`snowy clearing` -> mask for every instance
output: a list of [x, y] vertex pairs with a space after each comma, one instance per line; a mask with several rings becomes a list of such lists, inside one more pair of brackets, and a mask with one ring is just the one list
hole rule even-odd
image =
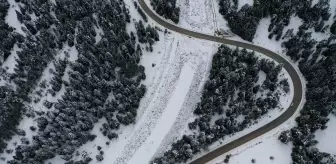
[[[159, 122], [145, 143], [140, 148], [129, 162], [130, 163], [135, 163], [141, 161], [140, 163], [147, 163], [152, 159], [153, 155], [161, 154], [173, 140], [172, 139], [181, 135], [181, 128], [184, 128], [188, 119], [193, 116], [193, 108], [199, 99], [201, 94], [202, 84], [207, 78], [207, 76], [203, 76], [208, 72], [206, 69], [209, 64], [211, 65], [211, 60], [213, 52], [217, 47], [217, 44], [207, 43], [203, 41], [191, 39], [184, 37], [179, 41], [177, 51], [177, 57], [174, 63], [177, 63], [174, 69], [179, 69], [181, 73], [179, 73], [180, 78], [178, 82], [172, 97], [168, 100], [168, 104], [165, 109], [164, 116]], [[184, 86], [184, 89], [180, 89], [179, 86]], [[190, 49], [191, 47], [195, 47], [194, 49]]]
[[215, 33], [214, 32], [214, 27], [212, 5], [213, 5], [211, 1], [197, 0], [181, 0], [179, 1], [180, 11], [180, 22], [179, 20], [178, 26], [183, 27], [190, 30], [197, 31], [202, 31], [202, 33], [211, 34]]
[[[276, 136], [272, 136], [272, 137], [261, 140], [254, 140], [226, 154], [221, 156], [210, 162], [207, 163], [210, 164], [224, 164], [223, 160], [225, 159], [226, 155], [230, 154], [232, 155], [229, 161], [230, 164], [242, 164], [251, 163], [251, 160], [254, 159], [256, 160], [256, 163], [267, 164], [288, 164], [291, 162], [291, 158], [287, 152], [291, 152], [291, 145], [286, 145], [282, 143], [278, 140]], [[274, 158], [272, 161], [270, 158], [272, 155]]]
[[246, 4], [250, 6], [253, 6], [253, 0], [239, 0], [238, 3], [238, 10], [240, 10], [242, 6], [244, 6]]
[[315, 135], [316, 135], [316, 140], [320, 141], [319, 142], [316, 147], [320, 150], [320, 151], [329, 153], [332, 155], [336, 155], [336, 151], [335, 146], [336, 148], [336, 142], [333, 142], [335, 138], [336, 134], [336, 116], [331, 114], [332, 115], [329, 115], [330, 120], [327, 124], [328, 128], [322, 131], [323, 130], [318, 130]]
[[[282, 51], [284, 51], [284, 48], [281, 47], [281, 43], [285, 40], [276, 41], [274, 36], [271, 40], [268, 38], [269, 32], [268, 33], [268, 28], [270, 24], [271, 18], [262, 18], [260, 22], [253, 40], [253, 43], [262, 47], [264, 47], [268, 49], [278, 53], [279, 54], [286, 54]], [[294, 29], [294, 36], [298, 31], [298, 29], [301, 24], [302, 24], [302, 20], [296, 16], [297, 17], [291, 17], [290, 22], [290, 24], [284, 28], [284, 32], [285, 32], [289, 29]]]
[[10, 26], [14, 27], [16, 32], [17, 32], [25, 36], [26, 36], [26, 35], [21, 28], [22, 26], [22, 25], [17, 18], [16, 13], [16, 11], [14, 10], [20, 11], [20, 9], [17, 3], [13, 0], [9, 0], [8, 2], [10, 5], [9, 12], [8, 10], [8, 15], [6, 17], [6, 23]]

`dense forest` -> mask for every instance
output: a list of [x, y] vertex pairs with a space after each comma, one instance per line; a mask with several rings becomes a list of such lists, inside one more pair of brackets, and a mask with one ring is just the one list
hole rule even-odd
[[[0, 0], [0, 34], [3, 39], [0, 45], [0, 66], [4, 63], [13, 50], [15, 44], [20, 48], [17, 52], [16, 64], [13, 73], [9, 73], [6, 68], [1, 67], [1, 80], [5, 85], [0, 86], [0, 106], [1, 110], [0, 121], [0, 153], [13, 153], [13, 160], [7, 161], [9, 164], [24, 163], [42, 164], [47, 160], [59, 155], [69, 164], [76, 163], [88, 163], [92, 160], [103, 161], [105, 152], [100, 152], [95, 159], [85, 156], [79, 161], [72, 161], [72, 157], [79, 154], [74, 152], [77, 148], [89, 141], [93, 141], [97, 135], [90, 133], [96, 123], [104, 117], [107, 121], [100, 129], [102, 134], [111, 140], [119, 137], [115, 131], [119, 129], [121, 125], [127, 125], [135, 123], [139, 102], [146, 92], [146, 86], [139, 83], [147, 77], [144, 72], [145, 68], [139, 64], [142, 53], [142, 47], [146, 47], [147, 51], [152, 51], [154, 43], [159, 40], [159, 36], [155, 28], [140, 22], [136, 24], [136, 32], [126, 32], [126, 26], [130, 21], [130, 14], [123, 1], [112, 1], [108, 0], [94, 1], [68, 0], [59, 0], [54, 3], [50, 1], [36, 1], [24, 0], [16, 1], [20, 9], [15, 11], [25, 35], [19, 34], [4, 21], [10, 7], [8, 0]], [[37, 123], [37, 127], [31, 125], [30, 130], [36, 132], [31, 141], [27, 138], [24, 130], [16, 128], [23, 116], [34, 119]], [[43, 97], [49, 95], [54, 96], [61, 95], [55, 102], [46, 101], [42, 102], [46, 109], [42, 111], [35, 109], [31, 104], [39, 103]], [[70, 62], [69, 57], [75, 55], [65, 51], [65, 57], [58, 56], [64, 47], [75, 48], [78, 52], [78, 59]], [[15, 152], [7, 147], [6, 143], [15, 134], [20, 136], [20, 141], [15, 148]], [[41, 79], [43, 72], [50, 65], [54, 66], [49, 69], [51, 80]], [[101, 29], [104, 35], [98, 41], [96, 29]], [[36, 19], [32, 19], [32, 15], [36, 15]]]
[[[331, 17], [330, 11], [336, 9], [330, 9], [329, 0], [319, 0], [316, 4], [312, 5], [312, 0], [286, 0], [282, 1], [270, 0], [254, 0], [253, 6], [245, 5], [239, 10], [237, 8], [238, 4], [238, 0], [231, 1], [229, 0], [219, 0], [220, 12], [228, 22], [229, 26], [233, 32], [248, 41], [252, 41], [260, 20], [267, 17], [271, 17], [271, 23], [268, 28], [269, 35], [269, 39], [275, 38], [275, 40], [282, 42], [282, 46], [286, 51], [286, 55], [290, 57], [293, 61], [298, 63], [299, 68], [307, 82], [306, 89], [306, 102], [300, 113], [300, 116], [296, 118], [297, 126], [282, 133], [278, 139], [285, 143], [293, 142], [293, 148], [291, 156], [293, 163], [301, 164], [302, 163], [334, 163], [334, 160], [330, 154], [319, 151], [315, 146], [318, 142], [315, 138], [314, 133], [320, 129], [322, 130], [327, 128], [326, 124], [329, 120], [328, 116], [335, 110], [336, 94], [335, 84], [336, 80], [335, 69], [336, 71], [335, 36], [336, 19]], [[296, 35], [291, 28], [284, 32], [284, 27], [289, 26], [291, 16], [298, 16], [303, 22]], [[319, 41], [315, 40], [312, 36], [313, 33], [323, 33], [329, 35], [329, 38]], [[326, 22], [331, 19], [333, 23], [331, 25]]]
[[[15, 28], [8, 25], [5, 20], [11, 7], [7, 0], [0, 0], [0, 70], [0, 153], [12, 154], [13, 159], [6, 161], [10, 164], [27, 163], [42, 164], [58, 155], [69, 164], [85, 164], [91, 161], [104, 161], [104, 153], [98, 145], [99, 154], [93, 159], [83, 153], [80, 160], [74, 161], [73, 156], [80, 156], [76, 149], [88, 142], [95, 140], [96, 134], [90, 133], [96, 123], [103, 118], [107, 121], [99, 128], [100, 132], [110, 140], [118, 138], [117, 130], [122, 126], [134, 124], [140, 101], [148, 89], [140, 82], [146, 78], [145, 68], [139, 64], [143, 51], [153, 51], [153, 46], [160, 38], [155, 28], [145, 23], [149, 20], [135, 1], [134, 5], [144, 21], [134, 22], [136, 31], [132, 32], [126, 31], [127, 24], [131, 23], [131, 17], [123, 1], [100, 0], [96, 1], [67, 0], [47, 1], [15, 0], [19, 7], [15, 12], [21, 26]], [[280, 134], [278, 139], [285, 144], [293, 142], [291, 157], [294, 164], [311, 163], [331, 164], [336, 162], [330, 154], [319, 151], [315, 146], [318, 142], [313, 134], [318, 130], [325, 130], [330, 114], [335, 113], [336, 87], [336, 58], [335, 49], [336, 19], [331, 17], [329, 0], [319, 0], [314, 6], [311, 0], [254, 0], [253, 6], [245, 5], [238, 10], [238, 0], [219, 0], [220, 13], [227, 21], [233, 33], [248, 41], [252, 41], [261, 19], [270, 17], [271, 23], [268, 28], [268, 38], [281, 42], [287, 56], [297, 63], [307, 82], [306, 89], [306, 103], [296, 119], [297, 126]], [[160, 164], [185, 162], [214, 142], [243, 130], [257, 122], [271, 110], [280, 109], [279, 100], [280, 94], [290, 92], [287, 79], [280, 79], [282, 66], [266, 59], [258, 58], [255, 54], [244, 49], [233, 49], [222, 45], [214, 55], [208, 81], [205, 83], [201, 99], [194, 111], [197, 118], [188, 124], [188, 128], [192, 131], [193, 135], [185, 135], [179, 139], [160, 157], [155, 158], [152, 163]], [[176, 23], [179, 23], [179, 8], [174, 0], [152, 0], [150, 2], [157, 14]], [[16, 128], [24, 118], [33, 119], [37, 126], [31, 125], [29, 130], [35, 134], [29, 139], [26, 131]], [[303, 21], [296, 34], [293, 29], [283, 30], [289, 25], [291, 16], [298, 16]], [[3, 65], [13, 53], [17, 54], [13, 71]], [[19, 136], [19, 143], [15, 144], [14, 150], [6, 143], [15, 135]], [[313, 33], [324, 33], [330, 37], [320, 41], [313, 39]], [[42, 103], [46, 110], [34, 109], [34, 104]], [[66, 50], [74, 47], [78, 53], [75, 57]], [[42, 79], [46, 69], [50, 75], [51, 79]], [[261, 72], [266, 74], [266, 79], [259, 84]], [[54, 97], [56, 101], [42, 100], [46, 96]], [[97, 29], [101, 30], [103, 35], [97, 34]], [[327, 23], [331, 19], [333, 23]]]
[[[193, 121], [188, 124], [189, 129], [195, 133], [191, 135], [185, 135], [179, 140], [173, 143], [170, 149], [164, 153], [162, 157], [157, 158], [152, 161], [153, 164], [170, 164], [186, 162], [203, 149], [205, 149], [211, 144], [225, 137], [236, 133], [245, 129], [255, 123], [271, 110], [277, 109], [281, 108], [279, 101], [280, 94], [290, 92], [289, 84], [286, 78], [279, 79], [282, 68], [282, 64], [276, 64], [271, 60], [258, 58], [253, 52], [249, 52], [245, 49], [237, 49], [233, 50], [223, 45], [219, 47], [212, 60], [212, 67], [210, 71], [209, 79], [205, 84], [201, 99], [194, 110], [194, 114], [198, 117]], [[263, 81], [260, 72], [265, 73], [266, 77]], [[257, 83], [261, 78], [261, 84]]]
[[316, 32], [322, 32], [326, 31], [329, 27], [325, 22], [329, 19], [330, 15], [329, 10], [329, 0], [319, 0], [317, 4], [312, 5], [312, 0], [284, 0], [280, 1], [276, 0], [253, 0], [253, 7], [246, 4], [238, 11], [238, 0], [220, 0], [219, 3], [220, 8], [219, 11], [222, 16], [228, 21], [228, 25], [233, 32], [242, 38], [248, 41], [252, 41], [256, 32], [258, 26], [261, 19], [269, 17], [271, 18], [271, 22], [268, 28], [269, 36], [271, 40], [274, 36], [278, 41], [283, 36], [287, 36], [292, 33], [290, 29], [288, 31], [284, 31], [284, 27], [289, 25], [291, 16], [296, 15], [303, 20], [303, 25], [300, 27], [305, 29], [312, 28]]

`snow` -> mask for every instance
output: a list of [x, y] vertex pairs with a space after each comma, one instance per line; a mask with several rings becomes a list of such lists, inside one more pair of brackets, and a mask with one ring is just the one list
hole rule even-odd
[[213, 19], [215, 26], [215, 30], [222, 29], [226, 31], [230, 29], [228, 26], [228, 23], [219, 12], [219, 4], [218, 0], [211, 0], [211, 4], [212, 10]]
[[[269, 163], [273, 162], [275, 164], [291, 163], [291, 157], [290, 155], [292, 146], [291, 144], [287, 145], [283, 144], [278, 141], [278, 137], [282, 131], [288, 130], [297, 125], [296, 124], [295, 118], [299, 116], [300, 112], [304, 105], [306, 101], [305, 96], [305, 91], [303, 94], [303, 98], [298, 108], [291, 118], [290, 118], [285, 122], [280, 125], [276, 128], [242, 145], [208, 162], [207, 164], [216, 164], [221, 163], [225, 159], [226, 155], [230, 154], [235, 155], [230, 158], [230, 163], [241, 164], [250, 163], [252, 159], [251, 157], [253, 156], [257, 163]], [[306, 81], [303, 77], [303, 75], [299, 72], [297, 67], [293, 64], [291, 64], [295, 67], [301, 78], [303, 90], [304, 91], [306, 90]], [[275, 157], [274, 161], [267, 160], [271, 156]], [[284, 102], [283, 101], [280, 97], [280, 102]], [[269, 155], [269, 156], [264, 156], [264, 154]], [[283, 78], [289, 78], [284, 76]], [[253, 126], [258, 126], [257, 124]], [[330, 146], [332, 150], [332, 146]], [[276, 159], [280, 159], [279, 161]]]
[[320, 142], [316, 146], [320, 151], [329, 153], [333, 155], [336, 155], [336, 151], [335, 146], [336, 148], [336, 142], [331, 142], [335, 140], [336, 132], [336, 116], [332, 114], [330, 114], [329, 117], [330, 119], [328, 123], [327, 124], [328, 128], [324, 130], [319, 130], [315, 133], [316, 137], [315, 139]]
[[[206, 5], [199, 5], [201, 4], [205, 2], [206, 1], [196, 0], [187, 0], [186, 4], [187, 2], [190, 5], [189, 10], [189, 18], [194, 21], [196, 22], [200, 22], [201, 23], [206, 21], [206, 18], [207, 14], [205, 12]], [[197, 12], [198, 11], [200, 12]]]
[[313, 6], [319, 2], [319, 0], [312, 0], [312, 5], [310, 6]]
[[[211, 1], [195, 0], [177, 0], [176, 5], [180, 7], [180, 17], [179, 22], [177, 26], [183, 27], [190, 30], [195, 31], [202, 31], [203, 33], [212, 34], [214, 33], [214, 22], [212, 21], [213, 17], [212, 5]], [[150, 4], [150, 0], [145, 0], [145, 2], [149, 7], [149, 8], [153, 10], [152, 6]], [[163, 18], [157, 14], [155, 14], [170, 23], [176, 25], [176, 24], [169, 20]], [[152, 12], [156, 13], [155, 11]]]
[[[192, 112], [197, 101], [199, 100], [201, 88], [200, 83], [206, 79], [204, 75], [206, 66], [211, 62], [212, 53], [206, 53], [205, 51], [211, 52], [215, 49], [214, 45], [202, 41], [185, 38], [181, 38], [178, 44], [177, 56], [181, 56], [176, 59], [173, 63], [177, 63], [173, 69], [177, 70], [181, 69], [181, 65], [183, 65], [181, 73], [179, 73], [180, 79], [175, 85], [176, 88], [168, 102], [168, 104], [165, 108], [162, 117], [157, 124], [155, 128], [144, 144], [138, 150], [129, 163], [134, 163], [137, 161], [142, 161], [139, 163], [148, 163], [154, 154], [164, 151], [162, 144], [163, 143], [169, 144], [174, 136], [178, 136], [181, 134], [178, 127], [184, 127], [189, 117], [193, 115]], [[192, 45], [200, 45], [192, 51], [187, 49], [194, 46]], [[178, 88], [180, 86], [185, 86], [183, 90]], [[186, 68], [189, 72], [185, 71]], [[172, 115], [173, 111], [175, 115]]]
[[209, 34], [213, 34], [215, 29], [215, 25], [213, 20], [214, 18], [212, 6], [212, 1], [196, 0], [181, 0], [179, 1], [180, 11], [180, 19], [178, 25], [179, 26], [194, 31], [201, 31], [204, 33]]
[[165, 136], [174, 122], [174, 118], [176, 118], [187, 94], [192, 81], [195, 70], [194, 71], [188, 62], [182, 68], [182, 70], [179, 76], [179, 79], [175, 88], [173, 92], [173, 96], [169, 99], [165, 110], [162, 115], [163, 116], [160, 120], [156, 127], [152, 130], [151, 134], [143, 145], [138, 151], [142, 153], [136, 153], [128, 163], [147, 163], [155, 152], [155, 149], [148, 149], [148, 145], [149, 146], [156, 144], [159, 146], [160, 142]]
[[[111, 141], [109, 147], [104, 143], [109, 140], [100, 133], [99, 128], [106, 120], [101, 118], [92, 131], [97, 137], [93, 142], [89, 142], [79, 148], [79, 152], [87, 151], [90, 157], [94, 159], [91, 163], [96, 163], [95, 157], [99, 152], [95, 149], [99, 145], [105, 153], [102, 164], [143, 163], [147, 163], [155, 156], [162, 154], [172, 142], [186, 133], [189, 133], [187, 123], [194, 120], [193, 110], [201, 95], [202, 88], [209, 74], [212, 56], [215, 52], [219, 44], [207, 41], [194, 39], [174, 33], [165, 35], [159, 31], [160, 41], [154, 44], [154, 52], [149, 52], [145, 51], [140, 62], [145, 68], [146, 80], [141, 82], [147, 86], [147, 93], [141, 101], [135, 124], [126, 127], [122, 125], [118, 132], [119, 138]], [[226, 22], [218, 12], [218, 2], [215, 0], [210, 1], [192, 0], [181, 0], [177, 2], [181, 9], [181, 19], [178, 25], [196, 31], [201, 31], [204, 33], [212, 34], [218, 27], [228, 29]], [[249, 149], [241, 153], [247, 157], [246, 152], [250, 152], [247, 161], [250, 161], [251, 154], [256, 153], [259, 149], [265, 151], [270, 154], [280, 154], [274, 158], [282, 158], [281, 153], [286, 152], [288, 157], [289, 148], [282, 144], [277, 143], [276, 136], [271, 139], [265, 139], [262, 144], [255, 146], [256, 149]], [[274, 110], [257, 124], [231, 137], [226, 138], [222, 144], [227, 143], [269, 122], [284, 111], [278, 110]], [[58, 58], [65, 58], [64, 51], [68, 51], [70, 55], [69, 61], [75, 61], [78, 57], [78, 52], [75, 47], [70, 47], [66, 46], [58, 53]], [[14, 9], [18, 7], [14, 1], [10, 1], [11, 5], [15, 7], [10, 9], [7, 20], [12, 27], [18, 27], [22, 25], [17, 21]], [[57, 93], [56, 97], [44, 96], [40, 102], [36, 104], [31, 104], [35, 108], [43, 110], [47, 110], [42, 104], [45, 99], [53, 102], [60, 98], [64, 91], [64, 86], [61, 91]], [[37, 124], [34, 120], [25, 117], [18, 127], [27, 131], [27, 137], [30, 138], [34, 134], [29, 130], [29, 126]], [[133, 21], [142, 19], [134, 7], [133, 1], [124, 1], [130, 10]], [[16, 45], [12, 53], [6, 61], [4, 65], [13, 66], [16, 52], [19, 50]], [[51, 80], [52, 76], [48, 72], [49, 68], [54, 68], [51, 62], [43, 73], [40, 83], [43, 79]], [[281, 97], [281, 102], [283, 107], [289, 106], [289, 103], [293, 95], [289, 94]], [[60, 163], [65, 162], [58, 155], [47, 162]], [[103, 33], [99, 27], [94, 27], [97, 32], [96, 41], [100, 40]], [[9, 143], [9, 147], [14, 148], [13, 143], [19, 140], [19, 136], [14, 136]], [[127, 31], [135, 31], [134, 23], [127, 25]], [[293, 91], [291, 80], [287, 73], [283, 70], [284, 76], [281, 78], [288, 78], [291, 86], [291, 91]], [[280, 149], [272, 151], [265, 149], [270, 145]], [[270, 44], [268, 40], [257, 40], [260, 44], [264, 44], [268, 43], [266, 47]], [[147, 23], [162, 28], [162, 27], [149, 19]], [[67, 71], [70, 69], [67, 67], [63, 80], [67, 80], [68, 76]], [[212, 145], [211, 149], [220, 146], [219, 142]], [[242, 1], [238, 4], [246, 3], [251, 4], [251, 0]], [[8, 159], [11, 159], [11, 155], [1, 154]], [[280, 128], [273, 130], [277, 133], [282, 130]], [[17, 28], [17, 32], [23, 32], [21, 28]], [[75, 156], [73, 159], [77, 161], [80, 157]], [[232, 37], [239, 40], [238, 36]], [[264, 157], [269, 160], [269, 155]], [[265, 20], [264, 24], [270, 21]], [[263, 26], [260, 30], [265, 30]], [[237, 156], [237, 160], [242, 157]], [[154, 68], [151, 64], [155, 64]], [[38, 86], [35, 90], [39, 90]]]
[[7, 15], [5, 19], [6, 23], [10, 26], [14, 27], [16, 32], [17, 32], [25, 36], [27, 35], [22, 31], [21, 26], [22, 24], [18, 21], [15, 10], [20, 11], [18, 4], [13, 0], [9, 0], [8, 2], [10, 5], [10, 7]]
[[[208, 164], [224, 164], [223, 160], [225, 159], [226, 155], [230, 154], [232, 155], [229, 161], [230, 164], [242, 164], [251, 163], [251, 160], [254, 159], [256, 160], [256, 163], [265, 164], [287, 164], [291, 163], [291, 158], [287, 152], [291, 152], [291, 149], [292, 145], [290, 144], [287, 145], [282, 143], [278, 140], [276, 136], [272, 136], [269, 138], [267, 138], [263, 140], [255, 140], [251, 141], [248, 143], [243, 145], [238, 148], [223, 155], [207, 163]], [[274, 158], [272, 161], [270, 158], [272, 155]]]
[[253, 6], [253, 0], [239, 0], [238, 3], [238, 10], [240, 10], [242, 6], [244, 6], [246, 4], [250, 5], [248, 6]]
[[[117, 160], [123, 160], [124, 152], [132, 154], [132, 148], [137, 148], [137, 143], [142, 144], [141, 140], [137, 140], [138, 138], [147, 137], [150, 132], [149, 128], [154, 128], [146, 125], [151, 124], [153, 127], [158, 119], [152, 118], [159, 114], [158, 109], [160, 105], [160, 95], [165, 95], [161, 93], [168, 91], [161, 85], [167, 86], [168, 80], [169, 77], [176, 78], [171, 75], [167, 75], [171, 69], [169, 61], [175, 53], [175, 49], [173, 45], [175, 38], [169, 35], [165, 36], [159, 32], [161, 41], [154, 45], [154, 52], [149, 52], [145, 51], [139, 64], [144, 65], [147, 79], [141, 83], [146, 84], [148, 89], [145, 97], [141, 100], [139, 109], [138, 110], [137, 120], [135, 125], [125, 126], [121, 126], [120, 130], [116, 133], [119, 135], [118, 139], [112, 140], [109, 146], [106, 146], [105, 142], [108, 141], [107, 137], [103, 136], [99, 129], [99, 127], [107, 120], [103, 119], [93, 127], [95, 128], [91, 131], [98, 136], [93, 142], [89, 142], [79, 148], [78, 151], [81, 152], [86, 151], [90, 157], [94, 159], [92, 163], [96, 163], [95, 156], [98, 152], [95, 148], [99, 145], [105, 153], [104, 157], [105, 159], [101, 163], [118, 163]], [[59, 163], [63, 160], [57, 157], [49, 161], [51, 162]], [[156, 67], [152, 67], [152, 63], [156, 63]], [[72, 159], [77, 159], [80, 157], [75, 157]]]
[[[26, 132], [26, 136], [23, 136], [27, 138], [28, 138], [31, 143], [32, 140], [32, 136], [36, 134], [38, 132], [34, 132], [29, 129], [30, 126], [35, 126], [36, 128], [37, 123], [31, 118], [24, 116], [22, 121], [20, 123], [17, 128], [20, 129], [24, 130]], [[3, 153], [1, 155], [0, 153], [1, 157], [6, 157], [6, 160], [10, 160], [13, 159], [13, 155], [15, 154], [15, 150], [16, 144], [21, 144], [20, 138], [22, 138], [22, 136], [14, 135], [11, 140], [10, 140], [6, 143], [8, 144], [6, 149], [9, 149], [14, 150], [12, 154]]]
[[[262, 47], [264, 47], [268, 49], [278, 53], [279, 54], [283, 54], [284, 48], [281, 47], [281, 42], [282, 44], [283, 40], [277, 41], [275, 40], [275, 36], [270, 40], [268, 37], [269, 33], [268, 30], [268, 26], [269, 28], [271, 18], [269, 17], [267, 18], [265, 18], [261, 19], [261, 20], [258, 27], [257, 28], [256, 33], [253, 40], [253, 43]], [[298, 32], [298, 27], [302, 24], [302, 20], [296, 16], [292, 16], [290, 20], [290, 24], [284, 28], [283, 33], [284, 35], [288, 29], [293, 29], [294, 35]]]
[[[143, 50], [143, 56], [139, 63], [145, 67], [146, 78], [147, 79], [141, 82], [147, 86], [147, 91], [144, 97], [141, 101], [136, 120], [136, 124], [128, 126], [121, 126], [120, 130], [117, 131], [118, 139], [112, 140], [109, 146], [106, 146], [107, 137], [103, 136], [99, 129], [106, 120], [105, 119], [99, 120], [92, 131], [97, 137], [93, 142], [89, 142], [85, 144], [78, 149], [79, 153], [87, 152], [90, 157], [94, 159], [91, 163], [96, 163], [95, 155], [99, 152], [95, 149], [99, 145], [105, 153], [104, 157], [105, 159], [101, 163], [120, 163], [123, 161], [127, 161], [143, 142], [148, 136], [156, 124], [157, 121], [162, 114], [163, 110], [159, 110], [160, 106], [164, 106], [161, 104], [167, 102], [163, 99], [170, 94], [163, 94], [165, 93], [169, 93], [171, 81], [178, 80], [179, 74], [174, 75], [172, 71], [173, 61], [176, 57], [176, 43], [177, 43], [175, 35], [165, 35], [161, 32], [159, 32], [160, 40], [153, 45], [154, 51], [150, 52]], [[133, 3], [130, 1], [125, 1], [126, 5], [129, 9], [133, 22], [142, 19], [135, 9]], [[59, 163], [65, 162], [58, 156], [48, 162]], [[133, 23], [127, 25], [127, 32], [136, 31]], [[157, 25], [149, 19], [149, 24]], [[77, 161], [80, 157], [73, 157]], [[154, 68], [151, 64], [155, 64]]]

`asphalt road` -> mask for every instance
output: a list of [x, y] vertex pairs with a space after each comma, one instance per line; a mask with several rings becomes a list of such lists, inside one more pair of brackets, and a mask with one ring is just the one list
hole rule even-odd
[[274, 52], [262, 47], [247, 43], [232, 40], [213, 36], [196, 32], [182, 28], [167, 22], [155, 14], [147, 5], [143, 0], [139, 0], [140, 5], [146, 14], [159, 24], [166, 28], [176, 32], [196, 38], [212, 41], [225, 44], [236, 46], [248, 49], [258, 52], [267, 56], [271, 58], [280, 63], [283, 63], [283, 66], [289, 74], [293, 82], [294, 88], [294, 94], [293, 98], [292, 103], [288, 109], [284, 113], [274, 120], [258, 129], [225, 145], [222, 146], [206, 154], [191, 162], [191, 164], [202, 164], [208, 162], [213, 159], [257, 137], [260, 136], [273, 129], [285, 122], [287, 120], [295, 113], [299, 106], [303, 97], [303, 89], [302, 82], [300, 76], [296, 70], [291, 64], [291, 63], [280, 55]]

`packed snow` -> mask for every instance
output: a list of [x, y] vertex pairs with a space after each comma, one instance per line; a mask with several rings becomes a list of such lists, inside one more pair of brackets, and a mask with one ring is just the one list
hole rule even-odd
[[[273, 39], [270, 40], [268, 37], [269, 33], [268, 32], [268, 28], [270, 24], [271, 18], [269, 17], [267, 18], [265, 18], [261, 19], [261, 20], [258, 27], [257, 28], [255, 36], [253, 40], [253, 43], [262, 47], [264, 47], [268, 49], [278, 53], [279, 54], [284, 54], [284, 48], [281, 47], [281, 44], [283, 41], [284, 40], [276, 41], [274, 36]], [[298, 29], [301, 24], [302, 24], [302, 20], [296, 16], [295, 17], [291, 17], [290, 22], [290, 24], [284, 28], [284, 32], [285, 32], [289, 29], [293, 29], [294, 36], [298, 31]]]

